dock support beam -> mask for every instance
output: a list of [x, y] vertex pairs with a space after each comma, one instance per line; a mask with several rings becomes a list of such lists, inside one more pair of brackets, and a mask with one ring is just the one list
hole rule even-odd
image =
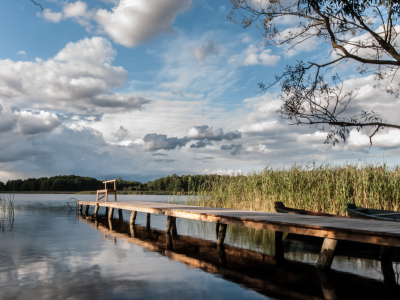
[[119, 220], [122, 221], [123, 219], [122, 209], [118, 209]]
[[80, 213], [82, 213], [82, 209], [83, 205], [81, 204], [80, 203], [79, 208]]
[[167, 220], [166, 224], [165, 233], [170, 233], [171, 230], [173, 225], [174, 221], [175, 218], [171, 216], [167, 216]]
[[337, 244], [337, 240], [331, 239], [329, 238], [325, 238], [321, 249], [321, 252], [318, 259], [316, 266], [319, 269], [330, 269], [332, 262], [333, 262], [334, 254]]
[[173, 219], [173, 220], [171, 228], [172, 234], [172, 236], [176, 237], [178, 235], [177, 233], [176, 218], [175, 216]]
[[88, 215], [89, 209], [89, 205], [86, 205], [85, 208], [85, 215]]
[[95, 207], [94, 213], [94, 217], [97, 218], [98, 210], [99, 210], [99, 206], [97, 204]]
[[113, 218], [114, 208], [111, 207], [110, 210], [108, 217], [110, 219], [112, 219]]
[[150, 230], [150, 213], [147, 213], [146, 225], [146, 229], [149, 230]]
[[131, 211], [130, 221], [129, 224], [131, 225], [135, 224], [136, 216], [137, 216], [137, 212], [135, 211]]
[[395, 274], [393, 269], [392, 256], [392, 247], [388, 246], [381, 245], [380, 260], [381, 264], [381, 268], [384, 280], [384, 283], [390, 286], [395, 286], [396, 284], [396, 279]]
[[217, 245], [223, 245], [226, 234], [226, 230], [227, 226], [228, 225], [220, 223], [219, 226], [218, 237], [217, 241]]
[[105, 209], [105, 217], [107, 217], [109, 212], [109, 208], [107, 206]]

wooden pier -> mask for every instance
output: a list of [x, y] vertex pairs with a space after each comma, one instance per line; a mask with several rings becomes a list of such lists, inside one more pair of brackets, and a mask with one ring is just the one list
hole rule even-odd
[[366, 278], [358, 275], [331, 270], [321, 271], [306, 263], [295, 261], [287, 261], [283, 264], [279, 264], [274, 256], [242, 248], [227, 245], [218, 247], [215, 242], [184, 235], [176, 235], [159, 230], [146, 228], [148, 226], [131, 225], [127, 222], [122, 222], [105, 218], [94, 218], [78, 215], [78, 219], [95, 229], [107, 239], [116, 244], [120, 239], [151, 251], [156, 252], [171, 259], [212, 274], [219, 274], [225, 279], [255, 290], [258, 293], [274, 298], [279, 298], [299, 300], [334, 299], [390, 299], [400, 293], [400, 287], [395, 282], [391, 282], [391, 274], [383, 273], [384, 283], [378, 280]]
[[85, 213], [88, 214], [89, 206], [95, 206], [95, 218], [98, 213], [99, 207], [105, 207], [109, 218], [113, 217], [114, 209], [119, 209], [119, 218], [122, 218], [122, 210], [131, 211], [130, 225], [134, 224], [138, 212], [147, 213], [147, 226], [150, 227], [150, 214], [161, 214], [167, 216], [166, 228], [165, 232], [169, 233], [175, 227], [175, 218], [182, 218], [198, 220], [216, 223], [217, 235], [217, 245], [223, 245], [227, 225], [234, 225], [252, 228], [272, 230], [276, 232], [276, 239], [277, 258], [283, 258], [282, 232], [294, 233], [298, 234], [325, 238], [317, 264], [318, 269], [329, 269], [333, 259], [336, 246], [338, 240], [345, 240], [382, 245], [382, 256], [390, 257], [390, 246], [400, 247], [400, 222], [381, 221], [358, 219], [337, 218], [286, 214], [218, 208], [214, 208], [151, 202], [130, 201], [116, 202], [82, 201], [77, 201], [80, 211], [85, 205]]

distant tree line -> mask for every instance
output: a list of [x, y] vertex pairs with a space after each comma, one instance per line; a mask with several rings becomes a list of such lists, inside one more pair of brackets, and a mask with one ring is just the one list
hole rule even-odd
[[[16, 192], [25, 191], [27, 192], [32, 191], [92, 191], [105, 188], [103, 182], [97, 179], [89, 177], [84, 177], [72, 175], [62, 175], [58, 176], [36, 178], [9, 180], [5, 183], [0, 181], [0, 191]], [[194, 193], [202, 187], [203, 191], [206, 186], [210, 186], [217, 181], [226, 176], [216, 175], [187, 175], [179, 176], [175, 174], [173, 175], [160, 178], [146, 183], [142, 183], [137, 181], [129, 181], [118, 178], [117, 183], [117, 189], [125, 191], [159, 191], [179, 193]], [[114, 187], [109, 184], [110, 189]]]

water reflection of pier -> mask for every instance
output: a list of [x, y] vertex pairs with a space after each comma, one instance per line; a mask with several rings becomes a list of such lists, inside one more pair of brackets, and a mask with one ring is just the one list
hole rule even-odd
[[282, 299], [373, 299], [392, 298], [400, 293], [400, 288], [392, 284], [386, 284], [380, 281], [352, 274], [344, 273], [332, 270], [326, 271], [319, 271], [314, 266], [299, 262], [283, 260], [283, 257], [266, 255], [258, 252], [226, 245], [218, 245], [213, 242], [179, 234], [175, 229], [172, 233], [165, 233], [164, 231], [151, 229], [149, 223], [145, 226], [131, 225], [121, 220], [113, 220], [106, 218], [94, 218], [78, 215], [79, 219], [103, 233], [105, 237], [115, 241], [122, 239], [151, 251], [159, 253], [173, 260], [181, 262], [191, 267], [198, 268], [212, 274], [220, 274], [225, 279], [252, 289], [267, 296]]

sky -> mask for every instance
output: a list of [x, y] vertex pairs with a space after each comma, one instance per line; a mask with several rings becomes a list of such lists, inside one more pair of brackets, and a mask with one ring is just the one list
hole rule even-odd
[[[290, 166], [295, 163], [309, 164], [313, 162], [338, 164], [362, 162], [397, 164], [399, 159], [400, 130], [386, 129], [377, 133], [371, 149], [366, 131], [351, 130], [347, 143], [324, 144], [327, 134], [311, 127], [291, 125], [276, 112], [282, 104], [277, 87], [260, 94], [258, 83], [268, 83], [288, 65], [311, 58], [316, 61], [329, 58], [330, 48], [321, 41], [314, 38], [291, 49], [285, 46], [263, 46], [262, 32], [254, 27], [245, 29], [227, 19], [231, 6], [230, 1], [182, 0], [131, 0], [73, 1], [39, 0], [45, 11], [28, 0], [4, 1], [0, 14], [2, 46], [0, 50], [0, 180], [73, 174], [104, 179], [120, 178], [144, 182], [171, 174], [244, 174], [270, 167]], [[355, 64], [350, 63], [341, 66], [346, 89], [360, 88], [360, 92], [351, 105], [355, 112], [365, 108], [376, 110], [389, 122], [397, 123], [398, 99], [374, 88], [373, 74], [357, 74]], [[287, 28], [298, 25], [290, 19], [282, 19], [277, 25]]]

